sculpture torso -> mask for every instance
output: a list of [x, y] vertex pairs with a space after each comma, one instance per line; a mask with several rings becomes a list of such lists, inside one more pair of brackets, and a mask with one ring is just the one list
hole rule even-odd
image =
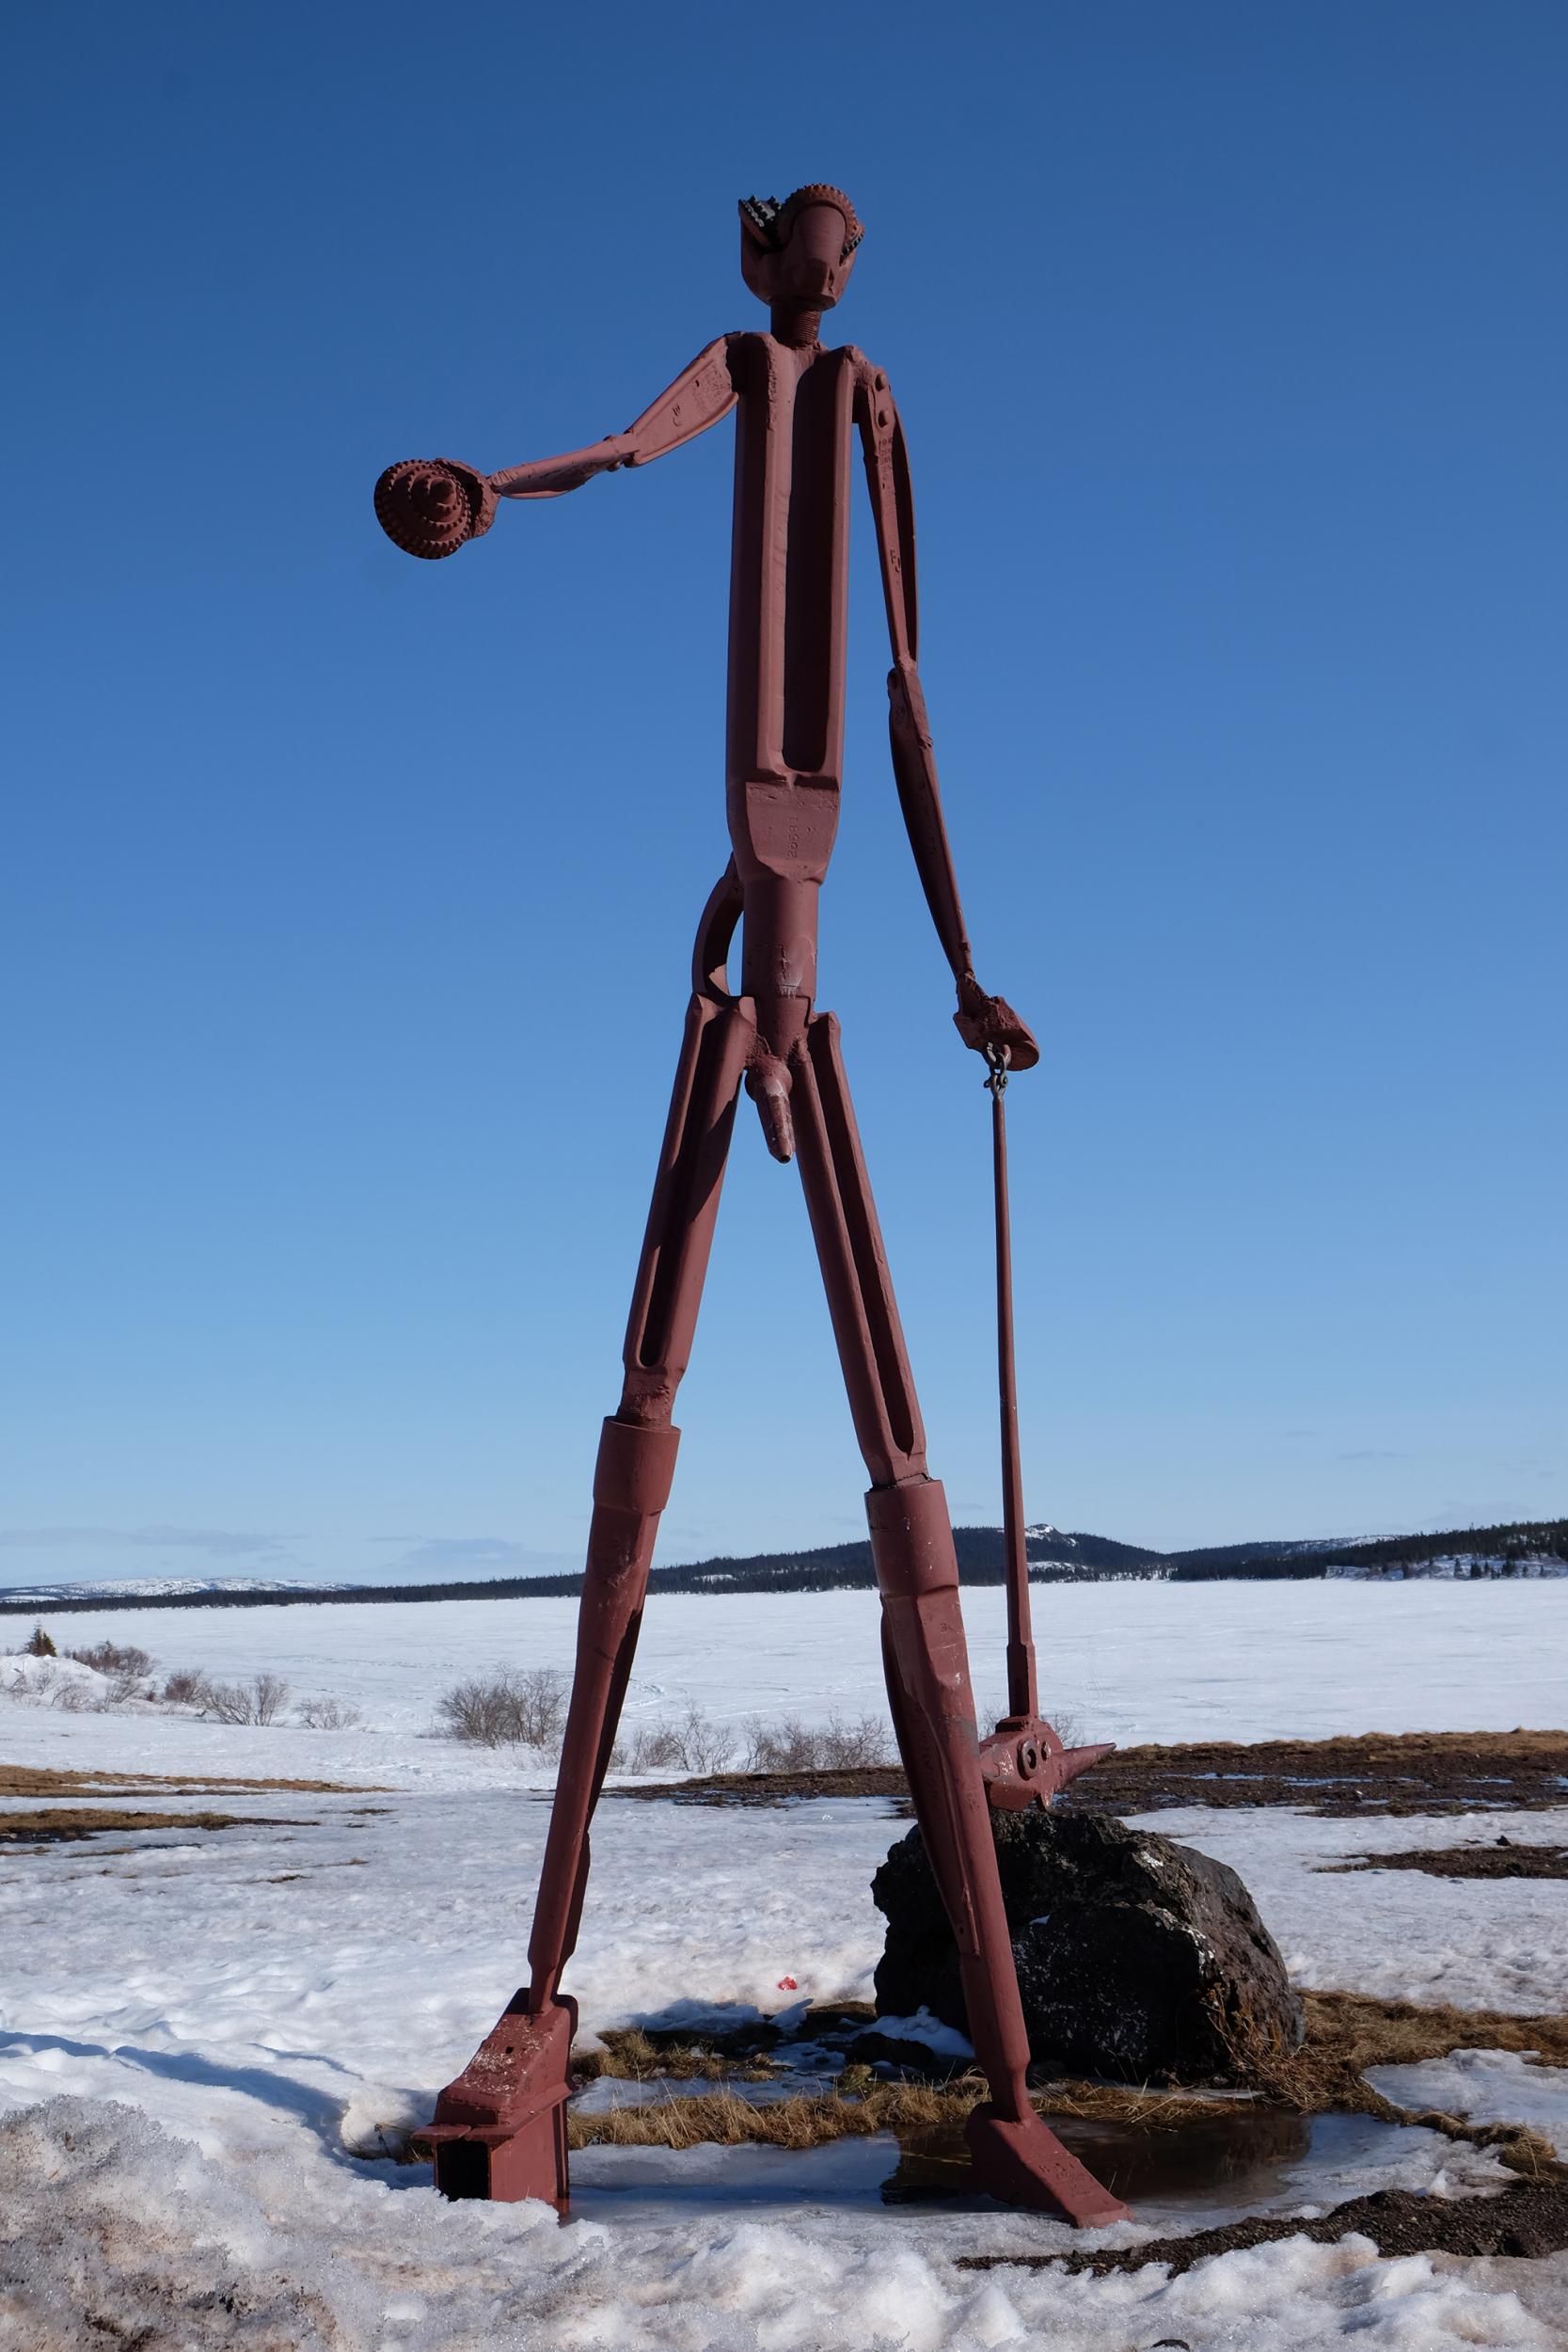
[[767, 333], [731, 336], [727, 358], [737, 398], [730, 624], [726, 776], [729, 828], [747, 902], [746, 988], [750, 994], [811, 998], [815, 989], [816, 898], [836, 835], [843, 744], [851, 435], [856, 374], [865, 362], [852, 346], [794, 348]]

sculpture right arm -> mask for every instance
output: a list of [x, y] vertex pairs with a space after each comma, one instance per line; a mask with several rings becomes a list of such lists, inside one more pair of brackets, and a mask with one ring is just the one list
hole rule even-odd
[[443, 557], [490, 529], [499, 499], [535, 500], [566, 494], [601, 473], [641, 465], [673, 451], [723, 419], [737, 401], [728, 361], [730, 337], [721, 337], [704, 350], [667, 390], [625, 431], [580, 450], [527, 463], [487, 476], [458, 460], [406, 461], [387, 469], [376, 485], [375, 506], [384, 529], [404, 551], [423, 557]]
[[721, 337], [705, 348], [658, 399], [622, 434], [612, 435], [585, 449], [520, 465], [487, 477], [489, 489], [497, 497], [525, 499], [559, 496], [579, 486], [597, 474], [644, 463], [671, 452], [722, 420], [737, 399], [728, 366], [728, 337]]

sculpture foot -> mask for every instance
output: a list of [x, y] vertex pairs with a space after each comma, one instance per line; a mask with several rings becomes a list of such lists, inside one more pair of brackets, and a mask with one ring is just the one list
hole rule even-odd
[[569, 2196], [566, 2106], [571, 2088], [569, 2058], [578, 2018], [577, 2003], [567, 1998], [549, 2003], [537, 2016], [529, 2012], [521, 1992], [459, 2076], [439, 2093], [434, 2122], [416, 2138], [434, 2157], [436, 2190], [450, 2199], [474, 2198], [510, 2202], [535, 2197], [565, 2214]]
[[1064, 2218], [1079, 2228], [1101, 2227], [1131, 2217], [1128, 2206], [1106, 2188], [1068, 2151], [1037, 2115], [1019, 2120], [1005, 2119], [991, 2105], [982, 2105], [971, 2113], [964, 2130], [977, 2181], [986, 2191], [1003, 2201]]

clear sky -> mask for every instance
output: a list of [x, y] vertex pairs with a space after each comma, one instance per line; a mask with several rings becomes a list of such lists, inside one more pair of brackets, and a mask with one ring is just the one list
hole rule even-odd
[[[62, 0], [12, 14], [8, 32], [9, 803], [6, 846], [0, 1581], [174, 1572], [393, 1577], [577, 1564], [678, 1036], [692, 923], [725, 856], [721, 768], [731, 428], [645, 471], [520, 509], [450, 564], [410, 563], [375, 528], [370, 488], [389, 459], [442, 452], [494, 469], [619, 429], [716, 333], [764, 321], [737, 277], [736, 197], [840, 181], [870, 225], [846, 304], [828, 326], [887, 367], [907, 421], [920, 516], [926, 680], [979, 969], [1041, 1032], [1045, 1063], [1011, 1091], [1030, 1515], [1156, 1546], [1442, 1524], [1565, 1510], [1563, 878], [1568, 15], [1557, 0], [1112, 0], [992, 8], [647, 8]], [[860, 523], [844, 829], [824, 904], [823, 1000], [838, 1009], [932, 1444], [958, 1517], [996, 1518], [985, 1101], [902, 838], [886, 757], [880, 601]], [[854, 1453], [794, 1174], [771, 1164], [744, 1103], [660, 1557], [845, 1539], [863, 1529]]]

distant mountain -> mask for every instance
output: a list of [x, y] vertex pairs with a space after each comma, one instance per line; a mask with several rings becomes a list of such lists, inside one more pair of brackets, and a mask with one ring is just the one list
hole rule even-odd
[[[1164, 1553], [1081, 1532], [1066, 1533], [1041, 1522], [1025, 1530], [1032, 1582], [1267, 1581], [1540, 1578], [1568, 1576], [1568, 1520], [1559, 1519], [1377, 1538], [1270, 1540]], [[315, 1585], [258, 1578], [152, 1579], [0, 1589], [0, 1614], [48, 1609], [52, 1613], [115, 1608], [233, 1607], [574, 1597], [581, 1591], [581, 1573], [400, 1585]], [[649, 1580], [654, 1591], [695, 1593], [782, 1593], [875, 1588], [875, 1572], [867, 1541], [656, 1567]], [[1003, 1534], [997, 1527], [961, 1527], [954, 1530], [960, 1582], [967, 1586], [997, 1585], [1004, 1578]]]
[[213, 1578], [163, 1577], [67, 1582], [0, 1588], [0, 1607], [79, 1605], [111, 1607], [135, 1601], [201, 1602], [228, 1597], [308, 1597], [341, 1592], [345, 1587], [309, 1585], [298, 1581], [236, 1576]]
[[1346, 1578], [1363, 1581], [1378, 1579], [1559, 1576], [1568, 1574], [1568, 1520], [1556, 1519], [1376, 1538], [1317, 1540], [1301, 1543], [1270, 1543], [1196, 1549], [1171, 1554], [1173, 1580]]

